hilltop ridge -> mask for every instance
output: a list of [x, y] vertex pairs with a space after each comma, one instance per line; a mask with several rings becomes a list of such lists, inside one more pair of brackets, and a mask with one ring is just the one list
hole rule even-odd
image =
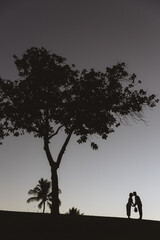
[[113, 240], [128, 240], [156, 239], [160, 234], [160, 221], [144, 220], [133, 219], [110, 217], [88, 216], [77, 216], [73, 217], [66, 215], [60, 215], [57, 219], [53, 218], [50, 214], [32, 213], [16, 212], [4, 211], [0, 211], [0, 224], [1, 228], [0, 235], [1, 239], [10, 240], [22, 240], [29, 239], [40, 240], [59, 239], [57, 240], [65, 239], [70, 240], [74, 239], [91, 240], [95, 239], [100, 240], [106, 239]]

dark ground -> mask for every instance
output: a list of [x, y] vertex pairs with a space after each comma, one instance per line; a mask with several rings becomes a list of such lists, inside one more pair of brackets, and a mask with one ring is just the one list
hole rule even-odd
[[86, 240], [104, 240], [102, 239], [109, 240], [141, 240], [152, 240], [160, 238], [160, 221], [154, 221], [144, 220], [121, 218], [104, 217], [88, 216], [81, 216], [73, 217], [66, 215], [60, 215], [58, 219], [54, 219], [50, 214], [30, 213], [14, 212], [0, 211], [0, 239], [9, 240], [24, 240], [28, 239], [32, 240], [49, 240], [56, 239], [73, 240], [79, 239]]

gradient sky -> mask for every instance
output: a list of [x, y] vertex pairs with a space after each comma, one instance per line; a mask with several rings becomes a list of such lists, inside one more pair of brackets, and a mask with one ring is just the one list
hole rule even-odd
[[[0, 74], [2, 78], [17, 80], [18, 75], [13, 58], [13, 54], [21, 57], [27, 48], [34, 46], [43, 47], [50, 51], [67, 58], [67, 63], [74, 63], [78, 69], [91, 68], [103, 71], [107, 66], [111, 66], [119, 61], [125, 61], [128, 65], [128, 71], [137, 73], [137, 78], [143, 82], [142, 86], [150, 93], [155, 93], [159, 98], [160, 88], [160, 2], [155, 0], [25, 0], [1, 0], [0, 5]], [[72, 137], [58, 172], [59, 178], [59, 186], [62, 192], [60, 196], [62, 203], [60, 210], [61, 214], [67, 212], [69, 208], [76, 207], [83, 213], [87, 215], [126, 217], [125, 207], [129, 192], [136, 191], [143, 201], [144, 219], [160, 220], [160, 130], [159, 126], [160, 120], [160, 108], [159, 103], [154, 110], [146, 110], [144, 114], [147, 125], [142, 122], [135, 123], [130, 119], [130, 126], [122, 126], [109, 136], [107, 141], [102, 141], [98, 138], [96, 139], [99, 144], [99, 151], [93, 151], [87, 143], [79, 145], [74, 137]], [[37, 211], [37, 203], [27, 204], [26, 201], [29, 196], [27, 193], [29, 189], [33, 188], [41, 177], [50, 179], [50, 169], [43, 148], [43, 143], [40, 139], [36, 139], [31, 135], [27, 135], [17, 138], [11, 136], [6, 138], [0, 149], [0, 210], [29, 211]], [[55, 157], [64, 139], [63, 131], [60, 137], [51, 143], [51, 149]], [[138, 214], [132, 213], [133, 218], [138, 218]]]

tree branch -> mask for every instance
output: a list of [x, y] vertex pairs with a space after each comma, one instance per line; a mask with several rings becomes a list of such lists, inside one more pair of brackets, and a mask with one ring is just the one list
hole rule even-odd
[[44, 150], [45, 150], [48, 161], [52, 169], [53, 165], [54, 167], [56, 163], [54, 162], [56, 161], [54, 161], [49, 148], [49, 142], [47, 137], [44, 137]]
[[62, 125], [59, 127], [58, 127], [57, 131], [52, 134], [49, 138], [50, 139], [54, 136], [58, 134], [59, 130], [64, 126]]
[[68, 134], [66, 139], [59, 153], [56, 164], [57, 164], [57, 168], [59, 168], [61, 161], [63, 155], [70, 140], [71, 136], [73, 132], [73, 130], [71, 130], [69, 134]]

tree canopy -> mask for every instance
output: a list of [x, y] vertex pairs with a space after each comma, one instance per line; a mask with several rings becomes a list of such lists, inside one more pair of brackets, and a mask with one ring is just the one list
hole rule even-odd
[[[105, 73], [97, 72], [93, 69], [88, 71], [85, 69], [81, 72], [77, 70], [65, 63], [65, 59], [55, 54], [50, 54], [46, 49], [33, 47], [27, 50], [21, 59], [14, 55], [15, 63], [19, 72], [20, 80], [14, 82], [10, 81], [6, 81], [2, 83], [3, 87], [3, 92], [2, 103], [6, 98], [8, 106], [7, 114], [14, 125], [14, 134], [17, 135], [22, 131], [32, 132], [36, 137], [44, 137], [47, 131], [49, 140], [53, 137], [58, 129], [63, 127], [67, 133], [72, 130], [79, 138], [78, 143], [86, 142], [89, 136], [97, 134], [105, 140], [109, 133], [113, 132], [124, 121], [129, 117], [140, 120], [143, 120], [143, 110], [147, 107], [153, 108], [158, 100], [154, 94], [150, 95], [140, 87], [141, 82], [136, 80], [136, 75], [127, 73], [125, 63], [119, 63], [111, 68], [107, 67]], [[91, 143], [92, 148], [96, 148], [95, 144]]]

